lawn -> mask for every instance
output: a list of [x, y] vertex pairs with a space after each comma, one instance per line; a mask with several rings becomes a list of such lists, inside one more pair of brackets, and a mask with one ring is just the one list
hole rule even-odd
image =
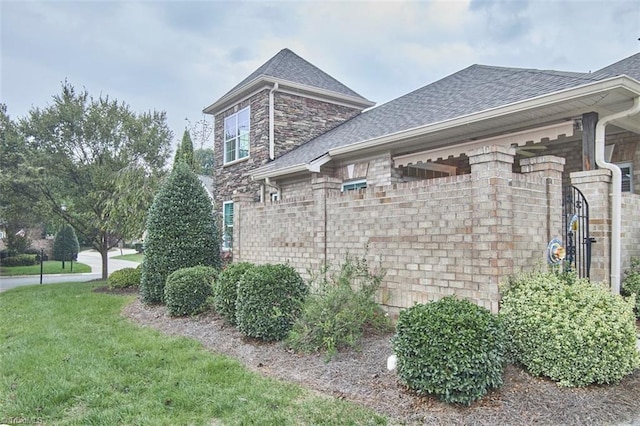
[[[65, 269], [62, 269], [62, 261], [45, 261], [43, 264], [43, 274], [58, 274], [81, 273], [90, 273], [91, 269], [88, 265], [81, 263], [73, 262], [73, 271], [71, 271], [71, 263], [67, 261], [65, 264]], [[0, 276], [40, 275], [40, 264], [39, 264], [28, 266], [0, 267]]]
[[93, 292], [95, 286], [105, 286], [104, 281], [91, 284], [79, 283], [25, 287], [0, 293], [0, 354], [0, 423], [93, 424], [185, 425], [238, 424], [386, 424], [386, 420], [374, 413], [347, 402], [316, 395], [304, 388], [260, 376], [249, 371], [234, 359], [209, 352], [193, 339], [168, 337], [154, 330], [137, 326], [120, 315], [122, 307], [133, 298]]
[[111, 257], [114, 259], [126, 260], [135, 262], [142, 263], [144, 259], [144, 254], [142, 253], [132, 253], [134, 254], [130, 254], [117, 256]]

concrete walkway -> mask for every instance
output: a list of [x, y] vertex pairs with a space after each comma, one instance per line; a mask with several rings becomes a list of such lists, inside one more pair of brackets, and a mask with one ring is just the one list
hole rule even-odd
[[[91, 269], [92, 273], [68, 274], [51, 274], [43, 275], [43, 284], [50, 284], [66, 282], [84, 282], [102, 278], [102, 263], [100, 254], [94, 250], [88, 250], [78, 253], [78, 262], [88, 265]], [[36, 285], [40, 283], [40, 275], [31, 275], [29, 276], [7, 277], [0, 277], [0, 292], [13, 288], [30, 285]], [[112, 259], [112, 257], [127, 254], [137, 253], [132, 249], [114, 249], [109, 252], [108, 270], [110, 274], [117, 270], [130, 267], [137, 267], [139, 263], [117, 259]]]

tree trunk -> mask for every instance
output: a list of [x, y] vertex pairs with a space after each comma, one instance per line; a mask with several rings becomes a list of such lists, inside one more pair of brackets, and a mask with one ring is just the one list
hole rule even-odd
[[102, 238], [100, 250], [102, 261], [102, 280], [108, 280], [108, 252], [109, 248], [108, 243], [108, 238], [106, 233], [103, 233]]

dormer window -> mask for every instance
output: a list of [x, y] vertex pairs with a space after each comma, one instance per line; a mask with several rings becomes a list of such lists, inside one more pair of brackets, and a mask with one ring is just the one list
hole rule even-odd
[[249, 157], [250, 107], [247, 107], [229, 116], [224, 119], [224, 164], [243, 159]]

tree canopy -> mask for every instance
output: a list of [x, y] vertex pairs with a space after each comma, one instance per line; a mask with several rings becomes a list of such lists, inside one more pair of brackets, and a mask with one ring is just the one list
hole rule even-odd
[[105, 97], [93, 98], [86, 90], [78, 91], [67, 82], [63, 82], [61, 93], [54, 96], [51, 104], [44, 108], [35, 108], [14, 127], [17, 139], [12, 142], [2, 140], [2, 149], [12, 153], [16, 162], [7, 170], [3, 169], [0, 187], [14, 195], [18, 194], [45, 209], [48, 214], [56, 214], [69, 224], [102, 254], [103, 278], [107, 277], [107, 252], [122, 239], [140, 237], [143, 233], [146, 212], [162, 176], [168, 155], [172, 134], [167, 125], [165, 112], [134, 113], [127, 104]]

